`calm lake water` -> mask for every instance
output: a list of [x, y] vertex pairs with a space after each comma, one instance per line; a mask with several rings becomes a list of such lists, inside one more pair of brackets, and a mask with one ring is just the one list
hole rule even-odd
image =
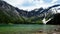
[[37, 34], [47, 33], [45, 34], [55, 32], [59, 32], [59, 34], [60, 34], [60, 28], [59, 30], [60, 26], [60, 25], [44, 25], [32, 24], [17, 24], [13, 25], [0, 25], [0, 34], [35, 34], [39, 33]]

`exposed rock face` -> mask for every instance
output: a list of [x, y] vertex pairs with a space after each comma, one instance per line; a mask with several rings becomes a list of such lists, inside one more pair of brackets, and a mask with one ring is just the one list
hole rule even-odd
[[1, 11], [0, 12], [3, 11], [5, 15], [6, 14], [7, 16], [14, 17], [19, 17], [19, 14], [15, 8], [16, 7], [14, 7], [10, 5], [4, 1], [0, 0], [0, 9]]
[[[52, 10], [49, 9], [59, 6], [60, 6], [59, 4], [57, 5], [56, 5], [49, 7], [46, 9], [41, 8], [32, 10], [28, 12], [29, 11], [22, 10], [13, 6], [2, 0], [0, 0], [0, 22], [3, 23], [1, 22], [7, 22], [7, 23], [11, 20], [12, 21], [19, 21], [24, 20], [22, 21], [27, 22], [27, 20], [33, 22], [38, 22], [42, 21], [42, 20], [44, 17], [49, 19], [49, 18], [53, 16]], [[32, 18], [31, 19], [31, 17], [32, 17]], [[26, 18], [28, 19], [25, 19]], [[55, 19], [55, 18], [54, 17], [54, 19]], [[6, 21], [5, 20], [6, 18]], [[8, 22], [7, 21], [8, 19]]]
[[0, 23], [5, 23], [3, 22], [10, 23], [8, 22], [12, 21], [10, 22], [15, 21], [19, 19], [20, 19], [20, 18], [19, 14], [15, 8], [16, 7], [14, 7], [10, 5], [6, 2], [2, 0], [0, 0]]

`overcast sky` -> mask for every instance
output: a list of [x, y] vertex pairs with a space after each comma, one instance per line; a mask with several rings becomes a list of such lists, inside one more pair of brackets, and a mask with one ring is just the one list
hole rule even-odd
[[60, 4], [60, 0], [3, 0], [10, 4], [14, 6], [20, 8], [18, 9], [28, 10], [29, 11], [34, 9], [39, 8], [41, 7], [46, 8], [53, 5], [58, 4]]

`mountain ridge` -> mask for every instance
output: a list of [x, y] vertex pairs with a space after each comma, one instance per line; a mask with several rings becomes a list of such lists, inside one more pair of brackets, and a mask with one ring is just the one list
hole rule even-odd
[[49, 7], [46, 9], [42, 8], [42, 7], [38, 9], [34, 9], [34, 10], [27, 12], [29, 11], [22, 10], [7, 3], [7, 2], [0, 0], [0, 14], [1, 18], [0, 16], [0, 22], [2, 23], [6, 22], [4, 23], [16, 23], [14, 24], [23, 23], [42, 23], [42, 19], [44, 18], [49, 19], [52, 15], [53, 17], [52, 10], [49, 9], [60, 6], [60, 4], [54, 5], [50, 7]]

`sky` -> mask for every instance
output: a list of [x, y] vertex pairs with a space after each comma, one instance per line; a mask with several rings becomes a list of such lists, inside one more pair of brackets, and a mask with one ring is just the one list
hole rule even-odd
[[60, 0], [3, 0], [5, 1], [13, 6], [18, 7], [20, 9], [21, 9], [25, 10], [30, 11], [34, 9], [39, 8], [41, 7], [46, 8], [53, 5], [58, 4], [60, 4]]

